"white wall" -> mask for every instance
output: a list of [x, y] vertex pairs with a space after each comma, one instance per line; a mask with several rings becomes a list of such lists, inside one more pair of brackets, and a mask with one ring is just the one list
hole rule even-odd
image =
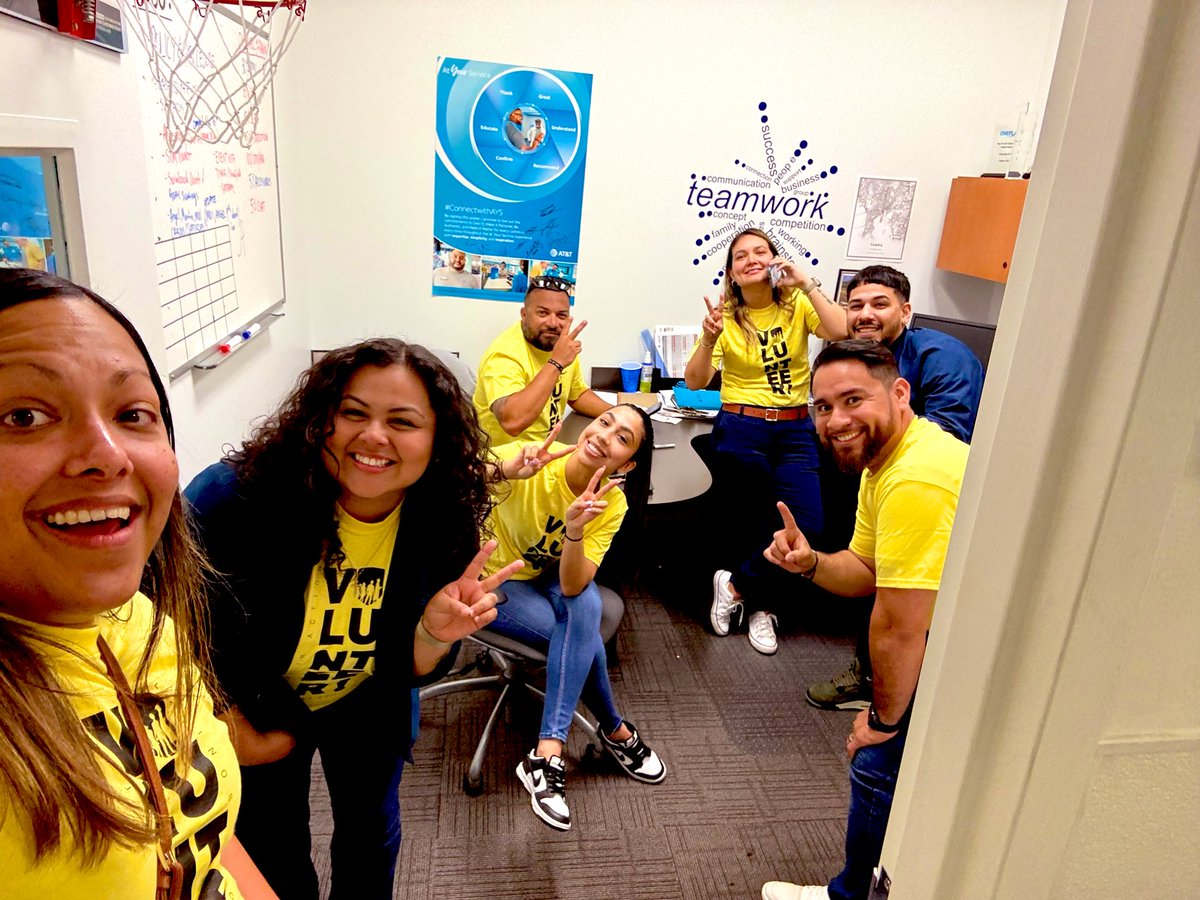
[[[163, 372], [165, 357], [153, 247], [154, 238], [137, 76], [132, 58], [65, 38], [11, 17], [0, 15], [0, 81], [14, 87], [0, 95], [0, 148], [55, 148], [69, 151], [79, 189], [79, 210], [85, 247], [71, 247], [75, 277], [112, 301], [135, 322]], [[308, 362], [308, 324], [302, 300], [286, 304], [287, 317], [267, 331], [260, 347], [249, 346], [216, 371], [185, 375], [170, 386], [183, 480], [220, 456], [222, 444], [239, 441], [250, 419], [268, 411]]]
[[[839, 166], [828, 218], [848, 228], [859, 174], [920, 179], [904, 261], [918, 310], [994, 322], [999, 314], [1001, 287], [933, 269], [951, 178], [985, 171], [994, 122], [1027, 100], [1040, 110], [1061, 17], [1062, 0], [1012, 0], [1000, 15], [988, 0], [907, 3], [768, 0], [741, 6], [710, 2], [564, 4], [511, 0], [500, 15], [487, 3], [316, 2], [279, 75], [278, 108], [289, 289], [312, 309], [313, 342], [324, 347], [381, 331], [460, 350], [473, 365], [491, 338], [518, 313], [509, 303], [430, 298], [435, 61], [440, 54], [593, 73], [594, 89], [585, 189], [577, 314], [591, 323], [583, 336], [585, 363], [606, 365], [638, 355], [637, 332], [658, 323], [698, 323], [715, 267], [693, 268], [697, 215], [686, 204], [690, 173], [733, 174], [732, 157], [761, 155], [757, 103], [766, 100], [775, 139], [808, 142], [816, 158]], [[821, 262], [816, 274], [830, 285], [839, 267], [860, 267], [845, 260], [846, 237], [813, 238]]]
[[1195, 289], [1200, 268], [1200, 6], [1168, 0], [1071, 0], [1028, 201], [929, 643], [884, 854], [896, 898], [958, 897], [1053, 898], [1196, 896], [1200, 867], [1195, 850], [1200, 818], [1200, 685], [1197, 546], [1200, 539], [1200, 387], [1194, 364]]

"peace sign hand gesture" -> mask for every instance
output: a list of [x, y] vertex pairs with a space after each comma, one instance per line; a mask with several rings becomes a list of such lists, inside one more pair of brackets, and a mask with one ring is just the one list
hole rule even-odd
[[551, 430], [548, 437], [541, 445], [533, 444], [524, 445], [515, 457], [502, 463], [501, 472], [507, 480], [530, 478], [550, 462], [568, 455], [576, 449], [573, 445], [553, 453], [548, 449], [557, 437], [562, 425], [560, 420]]
[[707, 311], [706, 315], [702, 322], [702, 332], [709, 338], [706, 343], [702, 338], [701, 343], [705, 346], [711, 348], [724, 330], [723, 297], [718, 297], [718, 302], [714, 305], [706, 295], [704, 301]]
[[577, 338], [588, 323], [586, 319], [572, 330], [573, 318], [568, 318], [567, 322], [555, 344], [550, 356], [564, 367], [570, 365], [581, 351], [581, 343]]
[[782, 501], [777, 503], [785, 528], [774, 533], [773, 542], [762, 552], [766, 559], [792, 573], [805, 573], [811, 570], [816, 560], [816, 555], [798, 526], [788, 507]]
[[612, 480], [599, 487], [599, 482], [604, 473], [603, 468], [598, 468], [593, 475], [587, 487], [568, 507], [565, 514], [565, 529], [567, 537], [574, 542], [581, 540], [585, 526], [600, 515], [609, 503], [601, 499], [608, 491], [616, 487], [617, 482]]
[[489, 540], [467, 566], [460, 578], [441, 589], [427, 604], [421, 619], [427, 632], [437, 640], [449, 643], [459, 640], [486, 626], [495, 619], [497, 598], [493, 591], [525, 564], [519, 559], [485, 578], [479, 578], [487, 562], [498, 545], [496, 540]]

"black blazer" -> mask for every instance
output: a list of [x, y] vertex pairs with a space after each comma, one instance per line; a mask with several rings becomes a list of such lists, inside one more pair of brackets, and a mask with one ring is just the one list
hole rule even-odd
[[[314, 715], [284, 678], [300, 638], [305, 610], [305, 591], [316, 559], [301, 549], [315, 545], [298, 533], [294, 517], [287, 516], [288, 498], [239, 484], [233, 464], [223, 460], [204, 469], [185, 489], [190, 521], [219, 576], [208, 585], [213, 665], [226, 705], [235, 705], [259, 731], [285, 729], [302, 740], [314, 726]], [[428, 600], [444, 586], [459, 577], [475, 548], [450, 549], [438, 545], [437, 507], [410, 492], [403, 508], [383, 600], [374, 674], [368, 681], [377, 695], [388, 699], [388, 726], [410, 730], [412, 687], [440, 680], [453, 664], [457, 647], [428, 675], [418, 678], [412, 674], [414, 630]]]

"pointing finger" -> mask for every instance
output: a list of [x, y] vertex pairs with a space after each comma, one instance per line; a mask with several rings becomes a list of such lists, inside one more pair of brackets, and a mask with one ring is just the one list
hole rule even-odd
[[779, 501], [776, 506], [780, 512], [784, 525], [784, 530], [790, 538], [800, 534], [798, 526], [792, 514], [784, 502]]
[[550, 444], [554, 442], [562, 426], [562, 422], [561, 420], [555, 424], [551, 430], [541, 449], [544, 451], [548, 450]]
[[707, 310], [710, 315], [714, 314], [716, 311], [716, 307], [712, 304], [707, 296], [703, 297]]
[[597, 499], [603, 496], [610, 490], [618, 486], [618, 481], [610, 479], [598, 489], [595, 495]]

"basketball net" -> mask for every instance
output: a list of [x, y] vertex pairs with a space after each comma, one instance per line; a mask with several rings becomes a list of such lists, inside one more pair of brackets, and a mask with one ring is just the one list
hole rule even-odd
[[[223, 144], [234, 142], [249, 150], [256, 141], [261, 103], [272, 82], [280, 60], [294, 38], [305, 13], [307, 0], [121, 0], [126, 28], [133, 32], [148, 57], [151, 78], [160, 91], [165, 117], [163, 135], [169, 152], [178, 152], [186, 144], [196, 141]], [[232, 8], [229, 13], [215, 8], [220, 4]]]

